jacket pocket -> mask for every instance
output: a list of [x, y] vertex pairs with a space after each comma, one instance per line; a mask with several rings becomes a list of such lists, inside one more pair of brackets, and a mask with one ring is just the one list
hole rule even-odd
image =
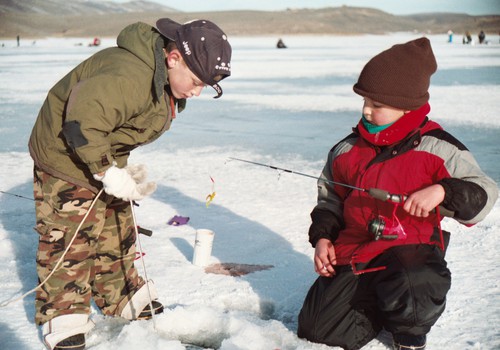
[[36, 231], [41, 235], [43, 240], [51, 243], [56, 242], [63, 238], [68, 233], [69, 229], [67, 226], [49, 222], [45, 221], [39, 221], [35, 227], [35, 231]]

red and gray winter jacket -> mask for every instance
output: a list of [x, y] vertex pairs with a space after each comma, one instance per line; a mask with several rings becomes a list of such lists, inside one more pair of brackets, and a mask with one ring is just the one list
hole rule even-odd
[[[366, 263], [392, 246], [408, 244], [443, 244], [439, 222], [441, 218], [437, 212], [431, 213], [427, 218], [411, 216], [399, 205], [371, 197], [368, 192], [348, 188], [327, 182], [332, 181], [364, 189], [378, 188], [393, 194], [407, 195], [437, 183], [445, 188], [445, 198], [441, 206], [454, 213], [454, 219], [466, 225], [472, 225], [482, 220], [492, 208], [498, 196], [498, 188], [495, 182], [483, 173], [468, 149], [439, 125], [426, 117], [431, 107], [427, 104], [405, 115], [388, 128], [376, 134], [369, 134], [361, 121], [352, 133], [332, 148], [318, 184], [318, 202], [311, 214], [312, 222], [309, 232], [310, 243], [314, 246], [321, 237], [333, 241], [338, 265]], [[380, 215], [392, 219], [394, 213], [407, 235], [405, 239], [391, 240], [376, 240], [368, 230], [369, 222]]]

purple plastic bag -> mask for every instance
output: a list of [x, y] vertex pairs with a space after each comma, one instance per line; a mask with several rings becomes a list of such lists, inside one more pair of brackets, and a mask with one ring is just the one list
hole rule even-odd
[[168, 221], [169, 226], [170, 225], [172, 225], [177, 226], [187, 224], [190, 218], [189, 217], [177, 216], [177, 215], [173, 217]]

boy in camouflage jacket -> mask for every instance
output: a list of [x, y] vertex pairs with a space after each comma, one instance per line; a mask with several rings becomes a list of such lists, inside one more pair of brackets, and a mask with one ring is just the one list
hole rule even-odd
[[36, 229], [40, 235], [37, 257], [37, 270], [40, 282], [47, 279], [38, 291], [36, 297], [36, 323], [42, 325], [44, 343], [50, 349], [85, 349], [85, 335], [94, 325], [89, 318], [91, 298], [105, 315], [123, 317], [130, 320], [150, 317], [163, 310], [152, 281], [145, 282], [134, 267], [135, 251], [135, 231], [130, 204], [149, 195], [157, 188], [155, 182], [146, 182], [146, 168], [142, 165], [128, 165], [127, 160], [131, 151], [138, 146], [154, 141], [169, 128], [175, 116], [175, 108], [182, 112], [189, 97], [199, 96], [204, 86], [212, 86], [219, 97], [223, 94], [218, 82], [230, 75], [231, 47], [221, 29], [210, 21], [198, 20], [181, 25], [165, 17], [157, 21], [156, 28], [140, 22], [130, 25], [121, 31], [117, 39], [117, 46], [102, 50], [81, 63], [64, 77], [50, 90], [37, 118], [29, 142], [29, 149], [34, 162], [34, 189], [36, 208]]

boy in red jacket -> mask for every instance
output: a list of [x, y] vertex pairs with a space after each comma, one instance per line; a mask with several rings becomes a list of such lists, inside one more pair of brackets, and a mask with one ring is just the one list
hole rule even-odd
[[[395, 349], [425, 349], [426, 335], [445, 309], [446, 296], [451, 284], [451, 276], [445, 260], [445, 252], [450, 234], [440, 229], [443, 208], [456, 220], [466, 225], [473, 225], [480, 221], [489, 213], [498, 197], [498, 188], [495, 182], [483, 173], [466, 147], [426, 116], [430, 111], [428, 90], [431, 76], [438, 68], [429, 40], [421, 38], [404, 44], [396, 45], [372, 58], [364, 67], [354, 88], [355, 92], [364, 97], [363, 116], [352, 133], [332, 148], [318, 184], [318, 202], [311, 214], [312, 222], [309, 232], [309, 240], [315, 248], [314, 265], [319, 277], [309, 291], [299, 316], [298, 335], [311, 341], [342, 347], [349, 350], [360, 349], [385, 329], [393, 335]], [[376, 198], [370, 193], [339, 185], [340, 183], [363, 189], [381, 189], [400, 196]]]

